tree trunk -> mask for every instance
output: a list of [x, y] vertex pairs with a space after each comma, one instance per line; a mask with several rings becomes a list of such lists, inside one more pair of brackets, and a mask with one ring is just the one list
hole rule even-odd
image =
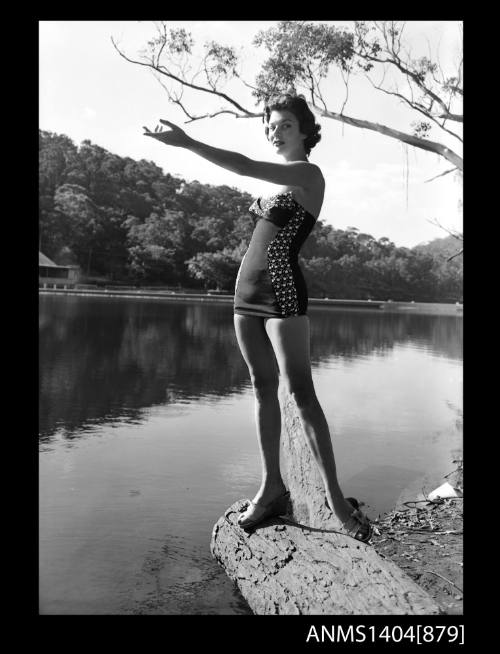
[[324, 487], [316, 464], [308, 447], [294, 402], [287, 393], [281, 392], [283, 423], [283, 471], [291, 497], [289, 512], [286, 518], [271, 518], [251, 532], [246, 532], [237, 525], [237, 516], [246, 503], [243, 499], [232, 505], [216, 523], [212, 532], [211, 550], [214, 557], [237, 585], [255, 614], [356, 615], [383, 614], [438, 614], [441, 610], [431, 597], [392, 562], [379, 555], [372, 547], [336, 531], [339, 527], [337, 519], [326, 507]]

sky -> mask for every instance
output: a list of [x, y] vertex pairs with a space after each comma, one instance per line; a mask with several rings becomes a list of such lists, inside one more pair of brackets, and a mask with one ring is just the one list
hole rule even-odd
[[[169, 147], [143, 135], [143, 124], [153, 129], [161, 117], [178, 124], [192, 137], [216, 147], [233, 150], [260, 161], [281, 161], [266, 140], [261, 119], [238, 119], [229, 114], [185, 124], [186, 117], [180, 108], [168, 101], [167, 93], [148, 68], [127, 62], [117, 53], [111, 42], [111, 36], [131, 59], [139, 59], [138, 51], [157, 33], [152, 21], [39, 21], [39, 129], [69, 136], [78, 146], [85, 138], [117, 155], [155, 162], [164, 171], [191, 181], [235, 187], [256, 196], [271, 194], [277, 187], [260, 180], [231, 173], [186, 150]], [[352, 226], [377, 238], [387, 237], [398, 246], [408, 247], [446, 236], [446, 231], [429, 222], [436, 220], [448, 230], [462, 231], [461, 184], [455, 173], [426, 182], [453, 166], [439, 155], [404, 145], [399, 141], [368, 130], [352, 127], [328, 118], [320, 118], [322, 139], [311, 152], [310, 160], [321, 168], [326, 181], [325, 197], [320, 219], [340, 230]], [[169, 21], [169, 27], [184, 27], [194, 37], [196, 54], [205, 42], [214, 40], [223, 45], [234, 46], [241, 57], [242, 78], [252, 84], [267, 52], [251, 43], [257, 31], [277, 25], [277, 21], [194, 21]], [[395, 98], [375, 90], [363, 75], [351, 76], [344, 114], [406, 131], [417, 116]], [[444, 21], [411, 21], [406, 24], [405, 40], [413, 56], [437, 55], [444, 70], [452, 73], [460, 45], [460, 35], [457, 23]], [[323, 86], [327, 107], [339, 112], [345, 99], [346, 89], [338, 72], [332, 71]], [[195, 114], [220, 109], [222, 103], [207, 98], [208, 94], [194, 93], [184, 95], [183, 101]], [[248, 89], [240, 82], [232, 80], [224, 90], [252, 110], [259, 111]], [[448, 146], [460, 155], [459, 142], [436, 127], [429, 137]], [[353, 27], [350, 21], [322, 21], [340, 27]]]

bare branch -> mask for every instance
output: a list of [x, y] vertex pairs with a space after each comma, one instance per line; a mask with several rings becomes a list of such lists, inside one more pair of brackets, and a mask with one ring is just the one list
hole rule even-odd
[[341, 75], [345, 85], [346, 89], [346, 94], [345, 99], [341, 108], [340, 113], [343, 114], [344, 109], [347, 103], [349, 95], [349, 88], [348, 86], [349, 72], [346, 73], [346, 77], [344, 77], [344, 72], [341, 67], [340, 69]]
[[430, 119], [438, 125], [442, 129], [462, 142], [464, 141], [459, 135], [453, 132], [444, 126], [444, 124], [440, 124], [432, 114], [424, 107], [412, 99], [411, 101], [403, 95], [397, 92], [393, 91], [389, 91], [380, 86], [375, 85], [369, 76], [368, 78], [373, 87], [389, 95], [392, 95], [399, 98], [405, 102], [413, 109], [420, 112], [426, 117]]
[[[459, 135], [445, 127], [445, 122], [449, 119], [458, 122], [463, 122], [463, 116], [458, 114], [451, 113], [450, 110], [451, 96], [447, 105], [445, 105], [445, 113], [434, 116], [431, 113], [434, 101], [434, 98], [431, 97], [429, 101], [429, 107], [426, 107], [422, 104], [415, 101], [413, 94], [413, 88], [410, 81], [412, 77], [409, 70], [405, 74], [410, 91], [411, 97], [411, 102], [404, 95], [399, 95], [399, 97], [406, 101], [413, 108], [419, 111], [438, 124], [438, 126], [452, 135], [461, 141], [464, 141]], [[398, 95], [397, 93], [387, 91], [379, 86], [376, 87], [376, 88], [387, 93]], [[444, 119], [442, 124], [438, 123], [437, 118]]]
[[427, 183], [432, 181], [438, 178], [446, 175], [458, 169], [455, 167], [454, 167], [429, 179], [424, 181], [424, 183]]
[[456, 122], [463, 122], [463, 115], [455, 114], [447, 111], [443, 114], [440, 114], [436, 117], [441, 118], [442, 118], [446, 120], [452, 120]]
[[189, 114], [182, 103], [180, 97], [175, 97], [177, 98], [171, 98], [171, 101], [176, 104], [178, 104], [185, 114], [190, 120], [188, 121], [184, 121], [185, 123], [190, 122], [195, 118]]
[[215, 87], [211, 80], [209, 73], [207, 69], [207, 63], [208, 53], [203, 59], [203, 66], [205, 74], [205, 76], [213, 92], [214, 90], [215, 92]]
[[314, 102], [314, 96], [315, 98], [314, 91], [314, 85], [315, 87], [314, 78], [311, 69], [310, 65], [308, 63], [307, 66], [307, 74], [309, 78], [310, 82], [310, 85], [308, 89], [310, 91], [311, 101], [313, 104]]
[[401, 38], [404, 30], [406, 26], [406, 24], [407, 23], [403, 22], [399, 31], [398, 40], [398, 53], [401, 49]]
[[463, 254], [464, 249], [462, 247], [461, 249], [451, 256], [447, 258], [447, 261], [450, 261], [461, 254]]
[[449, 230], [449, 229], [440, 224], [436, 219], [430, 220], [427, 221], [443, 230], [456, 239], [462, 241], [464, 240], [462, 234], [458, 232]]
[[252, 90], [256, 91], [258, 90], [257, 87], [253, 86], [247, 82], [237, 73], [235, 75], [246, 87], [251, 89]]
[[218, 115], [226, 113], [234, 115], [237, 118], [245, 118], [262, 117], [264, 113], [256, 114], [252, 115], [240, 114], [232, 110], [220, 110], [213, 113], [208, 113], [203, 115], [190, 117], [192, 118], [184, 123], [188, 123], [207, 118], [212, 118]]
[[194, 84], [188, 82], [178, 77], [169, 71], [163, 66], [155, 66], [154, 63], [147, 63], [131, 59], [119, 50], [112, 37], [111, 38], [113, 45], [119, 54], [125, 59], [131, 63], [144, 66], [149, 67], [183, 85], [196, 90], [212, 94], [222, 98], [234, 106], [245, 115], [248, 117], [258, 117], [262, 115], [262, 113], [251, 112], [243, 107], [237, 102], [222, 92]]
[[323, 105], [324, 110], [327, 111], [327, 107], [321, 92], [319, 85], [318, 84], [317, 91], [317, 95]]
[[[163, 82], [158, 76], [154, 75], [155, 78], [158, 82], [165, 90], [170, 100], [173, 101], [173, 95], [171, 91]], [[179, 97], [182, 97], [182, 92], [181, 90], [181, 96]]]
[[[442, 67], [439, 52], [440, 54], [440, 48], [441, 44], [442, 36], [440, 36], [437, 46], [436, 51], [436, 55], [438, 68], [441, 73], [443, 82], [437, 82], [441, 84], [443, 83], [445, 79], [443, 69]], [[431, 56], [429, 56], [429, 59], [431, 59]]]
[[160, 61], [160, 57], [165, 47], [167, 42], [166, 35], [166, 27], [167, 26], [163, 25], [164, 29], [164, 32], [162, 36], [163, 38], [161, 47], [157, 55], [156, 62], [157, 60], [157, 66], [158, 66]]
[[[463, 90], [457, 86], [450, 86], [450, 90], [451, 89], [455, 92], [463, 96]], [[463, 116], [462, 118], [461, 116], [456, 119], [462, 121], [463, 121]]]

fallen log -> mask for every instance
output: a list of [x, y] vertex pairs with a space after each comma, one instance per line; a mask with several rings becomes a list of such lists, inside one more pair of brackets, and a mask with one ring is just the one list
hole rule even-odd
[[268, 519], [248, 533], [237, 525], [237, 517], [248, 501], [240, 500], [229, 507], [213, 528], [211, 543], [211, 553], [228, 575], [237, 585], [254, 614], [354, 615], [393, 614], [440, 614], [441, 610], [435, 601], [394, 563], [378, 554], [374, 548], [338, 531], [338, 521], [326, 506], [324, 489], [318, 469], [307, 444], [294, 402], [286, 392], [280, 392], [283, 419], [282, 450], [283, 471], [291, 498], [287, 516]]

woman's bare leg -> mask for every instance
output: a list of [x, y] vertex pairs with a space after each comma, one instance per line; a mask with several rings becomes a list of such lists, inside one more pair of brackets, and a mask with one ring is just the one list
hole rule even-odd
[[271, 342], [281, 374], [289, 392], [295, 400], [305, 434], [321, 475], [329, 504], [341, 522], [347, 521], [354, 508], [346, 501], [338, 483], [336, 466], [329, 428], [323, 411], [316, 395], [312, 377], [310, 358], [310, 337], [308, 316], [297, 316], [285, 319], [277, 318], [265, 319], [265, 328]]
[[[281, 412], [278, 396], [279, 372], [272, 346], [264, 326], [264, 318], [234, 314], [234, 324], [238, 343], [243, 357], [247, 364], [255, 395], [255, 420], [262, 464], [262, 479], [261, 486], [252, 501], [266, 504], [284, 492], [285, 486], [281, 476], [279, 457], [280, 449], [281, 419]], [[248, 518], [252, 517], [252, 506], [243, 516]]]

